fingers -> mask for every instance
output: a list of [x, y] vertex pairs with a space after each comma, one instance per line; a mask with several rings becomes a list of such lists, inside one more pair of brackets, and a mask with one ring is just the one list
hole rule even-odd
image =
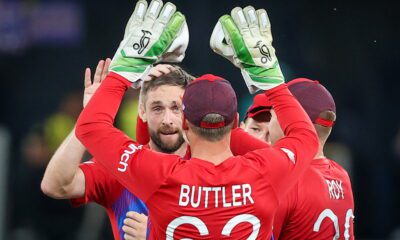
[[234, 54], [234, 52], [232, 48], [227, 42], [226, 37], [224, 32], [220, 21], [218, 21], [212, 33], [210, 40], [210, 47], [211, 47], [213, 51], [230, 60]]
[[159, 22], [164, 24], [164, 25], [168, 23], [176, 11], [176, 6], [173, 4], [169, 2], [167, 2], [164, 6], [157, 20]]
[[99, 83], [101, 82], [101, 78], [105, 62], [104, 60], [100, 60], [96, 68], [95, 74], [94, 76], [93, 83]]
[[91, 76], [91, 72], [90, 68], [86, 68], [85, 70], [84, 83], [84, 87], [86, 88], [91, 86], [92, 85]]
[[111, 60], [112, 59], [108, 58], [105, 60], [100, 60], [96, 68], [93, 80], [93, 82], [92, 81], [91, 76], [91, 72], [90, 68], [86, 68], [85, 71], [84, 84], [85, 88], [92, 86], [92, 83], [100, 83], [101, 81], [105, 79], [109, 72], [108, 70], [110, 66], [111, 62]]
[[133, 211], [129, 211], [126, 215], [128, 219], [129, 218], [136, 221], [136, 222], [143, 223], [145, 222], [147, 225], [147, 221], [148, 217], [146, 215], [138, 213]]
[[144, 18], [144, 22], [143, 23], [144, 28], [151, 28], [159, 15], [160, 12], [163, 6], [163, 2], [160, 0], [152, 0]]
[[145, 239], [147, 231], [147, 222], [148, 218], [144, 214], [140, 214], [136, 212], [131, 211], [126, 214], [127, 218], [124, 219], [124, 225], [121, 229], [125, 232], [124, 238], [129, 240], [130, 239]]
[[168, 74], [174, 70], [174, 67], [170, 65], [166, 64], [159, 64], [157, 65], [151, 69], [148, 75], [148, 76], [145, 77], [144, 81], [150, 81], [155, 80], [155, 79], [164, 75]]
[[140, 24], [143, 21], [145, 13], [146, 13], [147, 7], [148, 6], [147, 1], [143, 0], [139, 0], [136, 4], [135, 9], [130, 18], [126, 27], [125, 32], [125, 37], [123, 38], [126, 38], [132, 28], [132, 26]]
[[132, 15], [133, 21], [143, 21], [148, 6], [147, 1], [143, 0], [139, 0], [136, 5], [135, 8], [135, 9]]
[[108, 57], [105, 61], [104, 66], [102, 72], [101, 78], [100, 81], [103, 81], [105, 79], [109, 72], [109, 68], [111, 63], [111, 59], [109, 58]]
[[122, 231], [123, 230], [125, 234], [124, 235], [124, 239], [127, 240], [131, 240], [138, 239], [137, 234], [138, 236], [138, 231], [135, 230], [135, 229], [128, 227], [125, 225], [122, 227]]
[[138, 227], [139, 223], [132, 219], [128, 218], [124, 219], [124, 227], [123, 225], [122, 229], [125, 233], [126, 234], [132, 237], [136, 237], [138, 234]]
[[224, 29], [225, 37], [228, 42], [228, 43], [232, 45], [238, 58], [245, 62], [250, 62], [249, 55], [248, 51], [247, 51], [245, 46], [246, 46], [241, 33], [234, 21], [230, 15], [223, 15], [219, 20], [223, 29]]
[[176, 11], [176, 6], [173, 4], [169, 2], [167, 2], [162, 9], [160, 14], [156, 21], [155, 20], [154, 27], [155, 31], [161, 32], [161, 31], [164, 27], [170, 20], [173, 15]]
[[261, 34], [266, 37], [271, 41], [272, 41], [271, 24], [267, 13], [265, 9], [260, 9], [256, 11], [257, 17], [258, 15], [258, 20], [260, 28]]
[[255, 9], [251, 6], [247, 6], [247, 7], [243, 9], [244, 14], [249, 27], [250, 31], [252, 35], [257, 37], [261, 36], [260, 29], [259, 30], [258, 20]]
[[249, 26], [247, 22], [242, 8], [238, 7], [236, 7], [231, 11], [231, 15], [233, 20], [238, 28], [243, 37], [249, 37], [251, 36]]

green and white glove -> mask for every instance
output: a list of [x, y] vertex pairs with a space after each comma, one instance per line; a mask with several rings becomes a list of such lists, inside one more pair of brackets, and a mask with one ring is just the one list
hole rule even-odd
[[279, 63], [275, 54], [275, 50], [272, 45], [271, 25], [267, 13], [264, 9], [255, 10], [251, 5], [243, 9], [238, 6], [232, 10], [231, 15], [225, 15], [220, 18], [213, 31], [210, 41], [210, 45], [213, 51], [226, 58], [232, 62], [236, 66], [240, 69], [250, 93], [254, 93], [260, 90], [267, 90], [284, 83], [284, 77], [281, 71]]
[[110, 71], [114, 72], [124, 77], [133, 83], [132, 87], [136, 88], [140, 87], [143, 78], [146, 77], [153, 64], [160, 62], [181, 62], [185, 55], [189, 40], [189, 34], [188, 29], [184, 15], [176, 10], [176, 6], [168, 1], [164, 6], [162, 0], [152, 0], [149, 6], [145, 0], [139, 0], [136, 5], [135, 9], [126, 26], [124, 38], [120, 44], [112, 60], [110, 67]]

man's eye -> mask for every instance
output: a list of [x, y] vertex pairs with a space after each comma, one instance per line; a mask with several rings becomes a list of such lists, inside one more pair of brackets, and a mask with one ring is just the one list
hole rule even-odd
[[175, 112], [179, 112], [181, 110], [179, 106], [174, 106], [170, 109]]
[[158, 112], [162, 111], [162, 108], [160, 107], [153, 107], [153, 109], [152, 110], [156, 112]]
[[260, 132], [260, 129], [258, 128], [252, 128], [250, 129], [256, 132]]

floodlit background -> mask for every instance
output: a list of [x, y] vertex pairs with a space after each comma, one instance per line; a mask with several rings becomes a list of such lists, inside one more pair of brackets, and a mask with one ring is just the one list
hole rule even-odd
[[[400, 190], [399, 186], [400, 166], [400, 128], [399, 33], [400, 29], [397, 9], [385, 1], [320, 1], [250, 0], [246, 1], [210, 0], [175, 0], [175, 5], [186, 15], [190, 32], [190, 43], [183, 66], [194, 75], [211, 73], [222, 76], [231, 81], [239, 98], [241, 112], [245, 111], [251, 100], [239, 71], [223, 58], [214, 54], [209, 47], [209, 37], [218, 18], [236, 6], [245, 6], [251, 3], [254, 7], [267, 9], [271, 20], [275, 47], [287, 80], [297, 77], [305, 77], [318, 80], [329, 89], [336, 101], [338, 117], [327, 151], [329, 156], [341, 163], [350, 172], [355, 200], [355, 232], [358, 239], [400, 239]], [[9, 0], [0, 2], [0, 239], [59, 239], [111, 239], [111, 230], [104, 212], [95, 207], [72, 209], [68, 202], [49, 199], [40, 192], [40, 181], [50, 156], [71, 129], [82, 107], [83, 79], [85, 66], [94, 68], [99, 60], [112, 57], [123, 35], [125, 25], [134, 7], [135, 1], [122, 0], [118, 1], [92, 0], [37, 1]], [[135, 105], [137, 94], [133, 90], [122, 107], [117, 123], [119, 127], [132, 134], [137, 112]]]

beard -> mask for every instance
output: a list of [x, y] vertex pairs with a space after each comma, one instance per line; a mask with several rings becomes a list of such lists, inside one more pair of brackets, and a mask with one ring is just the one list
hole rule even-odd
[[[156, 130], [149, 129], [149, 134], [151, 139], [161, 152], [166, 153], [172, 153], [178, 150], [182, 145], [185, 141], [183, 137], [182, 131], [176, 128], [164, 125], [159, 128], [155, 131]], [[174, 141], [164, 141], [160, 138], [162, 134], [178, 134], [178, 138]]]

